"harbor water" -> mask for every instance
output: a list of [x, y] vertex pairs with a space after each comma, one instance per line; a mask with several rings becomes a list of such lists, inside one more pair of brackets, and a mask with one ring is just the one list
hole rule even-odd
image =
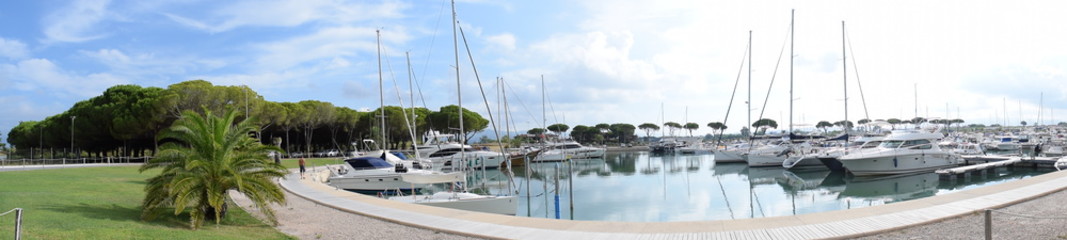
[[878, 177], [857, 177], [827, 170], [789, 170], [779, 167], [750, 168], [745, 164], [715, 164], [713, 155], [652, 155], [647, 152], [608, 153], [603, 159], [585, 159], [554, 163], [536, 163], [526, 168], [514, 167], [514, 181], [509, 183], [505, 173], [500, 170], [476, 171], [469, 175], [469, 183], [473, 190], [500, 194], [510, 192], [519, 195], [517, 216], [541, 218], [556, 218], [557, 210], [560, 219], [639, 222], [661, 222], [740, 219], [782, 216], [860, 208], [916, 199], [1001, 183], [1045, 173], [1052, 170], [1021, 167], [998, 169], [996, 174], [975, 176], [957, 180], [941, 180], [933, 173]]

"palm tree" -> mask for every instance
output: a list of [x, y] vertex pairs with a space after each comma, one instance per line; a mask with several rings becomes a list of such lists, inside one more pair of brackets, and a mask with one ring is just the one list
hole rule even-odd
[[192, 111], [186, 111], [172, 126], [161, 133], [156, 140], [169, 140], [160, 147], [155, 157], [140, 168], [141, 172], [162, 167], [162, 173], [148, 179], [145, 188], [146, 196], [142, 205], [142, 219], [152, 220], [166, 208], [173, 207], [175, 216], [190, 208], [190, 224], [193, 229], [200, 227], [205, 218], [214, 218], [217, 225], [226, 215], [228, 190], [236, 190], [247, 196], [273, 224], [277, 224], [274, 213], [268, 204], [285, 202], [284, 193], [271, 179], [284, 176], [288, 170], [266, 157], [270, 151], [282, 151], [277, 147], [261, 144], [250, 134], [258, 129], [253, 119], [245, 119], [233, 125], [238, 113], [231, 109], [221, 117], [214, 116], [209, 110], [204, 117]]

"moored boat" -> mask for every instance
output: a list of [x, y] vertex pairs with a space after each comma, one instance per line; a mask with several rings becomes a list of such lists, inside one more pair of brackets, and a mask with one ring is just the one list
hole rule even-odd
[[840, 157], [840, 161], [847, 170], [858, 176], [871, 175], [886, 175], [925, 172], [931, 172], [938, 169], [957, 165], [963, 161], [959, 154], [944, 150], [935, 143], [944, 137], [937, 129], [932, 131], [920, 130], [897, 130], [884, 138], [878, 147], [856, 151]]

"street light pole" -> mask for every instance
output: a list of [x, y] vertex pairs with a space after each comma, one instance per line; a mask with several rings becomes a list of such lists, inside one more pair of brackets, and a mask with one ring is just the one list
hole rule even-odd
[[74, 153], [74, 120], [75, 120], [77, 116], [71, 116], [71, 153]]

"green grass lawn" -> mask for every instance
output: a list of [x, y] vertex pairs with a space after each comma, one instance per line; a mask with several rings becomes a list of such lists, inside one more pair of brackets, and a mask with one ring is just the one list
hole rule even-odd
[[[326, 165], [330, 165], [339, 164], [343, 163], [343, 158], [336, 157], [338, 158], [305, 158], [306, 162], [306, 165], [308, 168], [321, 166]], [[292, 158], [290, 159], [282, 159], [281, 164], [287, 168], [298, 168], [298, 158]]]
[[[0, 172], [0, 213], [17, 207], [24, 209], [23, 234], [24, 239], [293, 239], [250, 215], [242, 209], [231, 203], [227, 217], [221, 224], [216, 225], [213, 220], [207, 220], [199, 230], [190, 230], [187, 213], [175, 217], [172, 211], [163, 214], [155, 220], [148, 222], [140, 220], [140, 205], [144, 197], [143, 187], [146, 179], [157, 174], [158, 170], [141, 173], [137, 172], [138, 166], [100, 167], [26, 171]], [[14, 213], [0, 217], [0, 239], [8, 239], [14, 236]], [[296, 165], [296, 160], [285, 160], [286, 164]], [[325, 160], [309, 160], [310, 164]]]

